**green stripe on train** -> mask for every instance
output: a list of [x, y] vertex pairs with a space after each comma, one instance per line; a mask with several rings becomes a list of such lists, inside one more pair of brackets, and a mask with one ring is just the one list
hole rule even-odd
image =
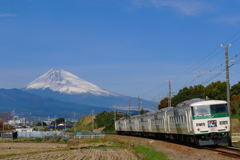
[[[196, 135], [206, 135], [210, 133], [201, 133], [199, 134], [193, 134]], [[226, 131], [224, 132], [215, 132], [218, 133], [228, 133], [230, 131]]]
[[229, 114], [215, 114], [213, 115], [206, 115], [200, 116], [202, 115], [197, 116], [193, 116], [193, 120], [206, 119], [216, 118], [229, 117]]

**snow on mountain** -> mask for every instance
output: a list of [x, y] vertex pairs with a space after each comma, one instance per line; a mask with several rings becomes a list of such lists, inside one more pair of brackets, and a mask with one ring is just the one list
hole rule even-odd
[[64, 70], [60, 69], [51, 69], [46, 73], [27, 85], [27, 86], [23, 88], [24, 90], [35, 89], [40, 89], [44, 90], [44, 89], [48, 88], [53, 91], [57, 91], [61, 93], [70, 94], [82, 94], [89, 93], [98, 96], [121, 96], [119, 95], [103, 89], [97, 86], [78, 77]]

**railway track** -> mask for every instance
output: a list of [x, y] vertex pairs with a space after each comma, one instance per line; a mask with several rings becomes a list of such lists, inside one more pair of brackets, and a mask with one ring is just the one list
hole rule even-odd
[[234, 158], [239, 159], [240, 159], [240, 150], [239, 148], [231, 147], [219, 146], [218, 148], [204, 147], [204, 149], [216, 152], [221, 155]]
[[[186, 146], [188, 146], [194, 148], [198, 150], [207, 150], [215, 153], [219, 155], [225, 156], [231, 158], [240, 159], [240, 148], [231, 147], [223, 146], [219, 145], [216, 149], [216, 147], [210, 147], [212, 146], [208, 147], [198, 148], [193, 145], [189, 144], [176, 142], [175, 144], [180, 144]], [[105, 134], [109, 136], [124, 137], [129, 137], [125, 135], [112, 134]], [[148, 139], [148, 140], [152, 139], [157, 140], [159, 139], [156, 139], [148, 137], [149, 138], [145, 137], [138, 137], [141, 138]], [[164, 140], [160, 140], [161, 141], [168, 142], [172, 144], [174, 144], [174, 142], [172, 141]]]

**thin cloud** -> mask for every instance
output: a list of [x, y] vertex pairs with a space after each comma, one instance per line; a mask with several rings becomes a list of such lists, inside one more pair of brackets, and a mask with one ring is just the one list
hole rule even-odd
[[139, 8], [146, 7], [154, 7], [160, 9], [165, 8], [163, 7], [168, 7], [178, 11], [179, 12], [184, 15], [192, 16], [197, 15], [201, 13], [206, 11], [207, 7], [208, 9], [209, 7], [206, 3], [195, 0], [180, 0], [182, 1], [176, 0], [134, 0], [134, 2]]
[[228, 25], [234, 25], [240, 23], [240, 15], [236, 15], [234, 16], [224, 16], [213, 20], [214, 22], [227, 24]]
[[18, 15], [12, 14], [0, 14], [0, 17], [16, 17]]

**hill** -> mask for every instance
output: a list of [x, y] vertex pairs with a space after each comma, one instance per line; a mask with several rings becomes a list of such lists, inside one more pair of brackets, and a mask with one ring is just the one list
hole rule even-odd
[[[98, 130], [98, 129], [106, 131], [110, 131], [114, 130], [114, 113], [105, 111], [102, 112], [95, 115], [94, 126], [94, 130]], [[76, 131], [91, 131], [92, 129], [92, 115], [85, 115], [77, 122], [76, 127]], [[119, 114], [116, 114], [116, 120], [120, 119], [121, 117], [128, 116], [127, 114], [123, 115]], [[70, 131], [74, 131], [74, 127], [73, 126], [70, 130]]]
[[77, 116], [79, 118], [87, 114], [92, 110], [96, 112], [100, 112], [104, 110], [110, 110], [106, 108], [101, 108], [89, 105], [66, 102], [59, 100], [58, 100], [51, 98], [43, 97], [36, 95], [17, 89], [0, 89], [0, 112], [9, 111], [15, 110], [15, 113], [21, 114], [23, 116], [52, 116], [50, 117], [57, 115], [55, 116], [68, 117], [73, 117], [73, 113], [76, 112]]
[[[24, 91], [44, 97], [48, 97], [68, 102], [83, 104], [101, 107], [107, 107], [109, 108], [115, 105], [116, 106], [124, 107], [129, 105], [129, 98], [131, 98], [131, 106], [138, 106], [138, 99], [134, 97], [124, 96], [101, 88], [70, 73], [64, 70], [60, 69], [51, 69], [46, 73], [41, 76], [21, 89]], [[141, 98], [141, 102], [148, 108], [153, 109], [153, 102], [142, 99]]]

